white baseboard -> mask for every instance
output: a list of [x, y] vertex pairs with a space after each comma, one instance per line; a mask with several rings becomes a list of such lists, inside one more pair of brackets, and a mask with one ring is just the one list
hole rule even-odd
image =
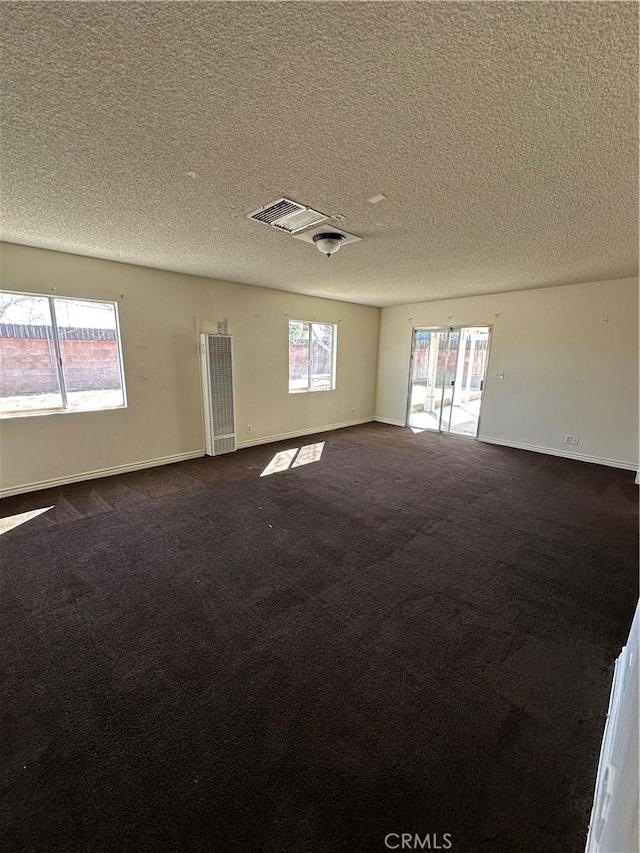
[[[64, 477], [30, 483], [14, 487], [0, 488], [0, 498], [13, 496], [29, 492], [42, 490], [84, 481], [170, 464], [204, 456], [204, 449], [185, 453], [92, 471], [79, 473]], [[240, 442], [235, 445], [238, 450], [247, 447], [284, 440], [371, 422], [374, 418], [368, 417], [340, 423], [322, 426]]]
[[478, 436], [478, 440], [483, 442], [525, 450], [602, 465], [622, 469], [636, 471], [638, 470], [638, 466], [632, 463], [618, 460], [599, 457], [567, 451], [515, 442], [484, 436]]
[[339, 429], [371, 422], [375, 419], [372, 416], [366, 418], [356, 419], [345, 422], [314, 427], [303, 430], [298, 430], [286, 433], [251, 439], [240, 442], [236, 442], [236, 448], [239, 449], [296, 438], [317, 433]]
[[376, 416], [374, 419], [377, 422], [402, 427], [406, 427], [406, 422], [394, 419], [385, 418]]
[[[179, 462], [204, 456], [204, 449], [185, 453], [97, 470], [75, 474], [69, 476], [25, 484], [16, 487], [0, 488], [0, 498], [8, 497], [29, 492], [52, 488], [78, 482], [106, 477]], [[271, 443], [372, 422], [378, 422], [395, 426], [404, 427], [406, 423], [396, 420], [378, 417], [368, 417], [334, 424], [326, 425], [253, 439], [236, 443], [237, 449]], [[637, 466], [627, 462], [609, 459], [503, 440], [490, 437], [478, 436], [479, 441], [593, 463], [637, 472], [635, 482], [640, 485], [640, 473]]]
[[0, 489], [0, 498], [46, 489], [83, 481], [111, 476], [188, 460], [204, 456], [204, 449], [130, 464], [87, 472], [83, 472], [66, 477], [57, 478], [45, 481], [40, 481], [19, 486]]

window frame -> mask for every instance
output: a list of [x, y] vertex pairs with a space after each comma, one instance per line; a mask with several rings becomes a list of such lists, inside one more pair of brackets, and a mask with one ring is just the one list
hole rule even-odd
[[[337, 335], [338, 325], [334, 323], [315, 320], [311, 321], [307, 320], [288, 319], [287, 328], [288, 354], [288, 393], [293, 394], [326, 392], [335, 391], [337, 387], [336, 375], [337, 373]], [[311, 387], [312, 366], [312, 349], [311, 345], [313, 333], [312, 326], [332, 326], [332, 331], [331, 364], [330, 387], [322, 388], [315, 388]], [[301, 388], [291, 388], [291, 373], [290, 346], [291, 324], [303, 324], [308, 326], [309, 330], [309, 342], [307, 360], [307, 387]]]
[[[0, 420], [6, 420], [16, 418], [66, 414], [79, 414], [95, 412], [120, 410], [128, 408], [123, 354], [120, 321], [117, 301], [106, 299], [89, 298], [74, 296], [62, 296], [58, 294], [47, 294], [28, 291], [16, 291], [0, 288], [0, 293], [12, 296], [29, 297], [48, 300], [49, 320], [52, 333], [52, 341], [56, 356], [56, 366], [62, 406], [26, 410], [0, 411]], [[117, 345], [118, 361], [123, 404], [86, 408], [74, 408], [69, 406], [67, 383], [65, 376], [55, 305], [56, 300], [60, 302], [82, 302], [113, 306], [113, 314], [115, 322], [115, 340]]]

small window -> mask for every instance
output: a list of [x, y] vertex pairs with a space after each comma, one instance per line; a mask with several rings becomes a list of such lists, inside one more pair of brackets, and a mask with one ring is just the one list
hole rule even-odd
[[328, 390], [335, 390], [336, 338], [336, 325], [299, 321], [289, 321], [289, 392]]
[[0, 292], [0, 414], [4, 416], [38, 413], [107, 409], [126, 406], [117, 311], [117, 305], [111, 302], [38, 296], [22, 293]]

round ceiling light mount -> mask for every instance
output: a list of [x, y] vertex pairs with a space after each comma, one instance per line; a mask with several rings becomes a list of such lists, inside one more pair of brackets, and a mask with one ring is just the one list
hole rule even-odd
[[329, 257], [340, 249], [343, 244], [347, 241], [344, 235], [338, 232], [321, 232], [313, 236], [313, 241], [316, 246], [321, 252]]

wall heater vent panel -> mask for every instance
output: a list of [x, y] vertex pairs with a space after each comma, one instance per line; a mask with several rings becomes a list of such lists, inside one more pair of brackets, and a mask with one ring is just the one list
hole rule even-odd
[[236, 451], [233, 377], [232, 348], [232, 336], [224, 335], [201, 334], [201, 351], [205, 430], [205, 454], [213, 456]]
[[236, 447], [235, 442], [235, 436], [227, 436], [229, 437], [217, 438], [214, 439], [214, 455], [218, 455], [235, 451]]

